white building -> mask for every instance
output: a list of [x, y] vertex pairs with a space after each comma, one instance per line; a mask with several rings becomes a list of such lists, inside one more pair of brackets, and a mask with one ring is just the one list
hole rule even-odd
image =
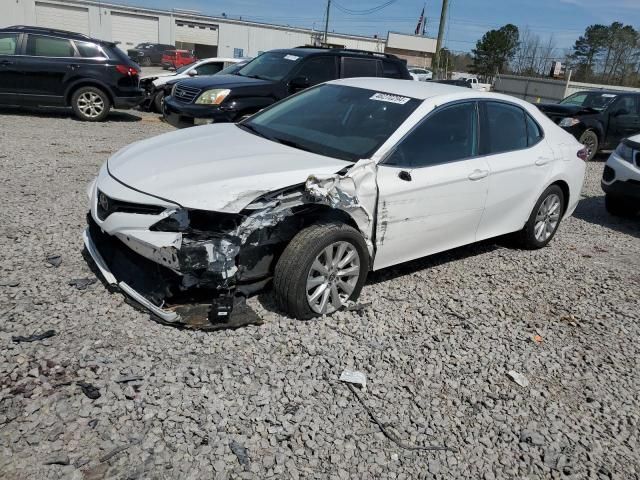
[[[322, 39], [321, 32], [307, 29], [203, 15], [186, 11], [153, 9], [87, 0], [0, 0], [0, 28], [12, 25], [26, 25], [41, 26], [83, 33], [96, 38], [116, 42], [121, 49], [126, 50], [144, 42], [171, 44], [179, 48], [196, 50], [196, 56], [253, 57], [262, 52], [276, 48], [287, 48], [306, 45], [318, 45]], [[381, 52], [386, 50], [406, 58], [413, 65], [415, 59], [422, 65], [428, 65], [435, 49], [435, 41], [429, 38], [393, 33], [389, 35], [390, 46], [387, 39], [367, 36], [329, 33], [327, 43], [333, 46]]]

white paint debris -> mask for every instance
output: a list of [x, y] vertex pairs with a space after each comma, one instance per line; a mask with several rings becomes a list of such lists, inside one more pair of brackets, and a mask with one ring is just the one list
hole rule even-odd
[[362, 372], [345, 369], [342, 373], [340, 377], [340, 381], [353, 384], [364, 390], [366, 387], [366, 375]]
[[513, 370], [512, 370], [508, 372], [507, 371], [507, 376], [513, 381], [517, 384], [522, 387], [528, 387], [529, 385], [529, 381], [526, 376]]

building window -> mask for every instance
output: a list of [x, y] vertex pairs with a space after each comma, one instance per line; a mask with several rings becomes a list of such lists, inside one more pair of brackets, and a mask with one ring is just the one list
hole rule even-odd
[[233, 57], [236, 58], [243, 58], [244, 56], [244, 50], [241, 48], [234, 48]]

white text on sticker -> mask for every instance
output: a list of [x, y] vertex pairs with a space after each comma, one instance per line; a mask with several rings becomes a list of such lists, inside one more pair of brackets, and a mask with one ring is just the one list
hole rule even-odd
[[373, 100], [386, 102], [391, 103], [400, 104], [405, 105], [410, 99], [409, 97], [405, 97], [396, 95], [381, 93], [376, 93], [369, 99]]

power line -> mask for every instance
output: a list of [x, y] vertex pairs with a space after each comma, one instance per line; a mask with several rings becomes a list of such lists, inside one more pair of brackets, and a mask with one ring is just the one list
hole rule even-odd
[[351, 15], [369, 15], [377, 12], [397, 2], [397, 0], [388, 0], [388, 1], [380, 5], [373, 7], [369, 9], [359, 10], [350, 9], [343, 6], [334, 1], [334, 5], [336, 8], [344, 13]]

